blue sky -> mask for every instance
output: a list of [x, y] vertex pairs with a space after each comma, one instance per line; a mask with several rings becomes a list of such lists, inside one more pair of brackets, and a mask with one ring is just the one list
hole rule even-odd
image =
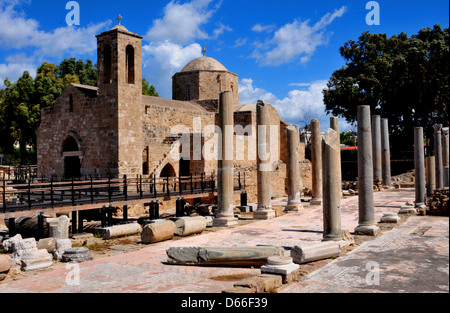
[[[449, 2], [441, 0], [377, 1], [380, 9], [380, 25], [367, 25], [365, 16], [371, 12], [365, 7], [369, 1], [318, 0], [314, 1], [290, 0], [262, 0], [258, 1], [242, 0], [179, 0], [97, 1], [77, 0], [80, 7], [80, 26], [67, 26], [66, 16], [69, 12], [66, 8], [67, 0], [0, 0], [0, 88], [6, 76], [14, 82], [26, 69], [34, 76], [36, 69], [43, 61], [59, 63], [65, 58], [72, 57], [96, 60], [96, 35], [111, 28], [117, 24], [116, 16], [120, 13], [123, 17], [122, 24], [130, 30], [143, 36], [143, 74], [164, 98], [171, 98], [171, 77], [192, 59], [201, 56], [202, 46], [206, 45], [207, 56], [215, 58], [230, 71], [239, 75], [240, 103], [253, 103], [260, 99], [274, 104], [286, 121], [296, 124], [306, 119], [319, 118], [323, 124], [328, 124], [328, 118], [323, 114], [322, 90], [334, 71], [345, 64], [339, 53], [339, 49], [347, 40], [357, 40], [361, 33], [367, 30], [373, 33], [385, 33], [390, 36], [402, 32], [413, 35], [423, 28], [439, 24], [444, 28], [449, 26]], [[351, 127], [341, 120], [341, 131]]]

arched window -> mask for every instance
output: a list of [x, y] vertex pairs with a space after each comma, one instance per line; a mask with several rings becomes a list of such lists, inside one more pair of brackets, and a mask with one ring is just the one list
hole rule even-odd
[[79, 151], [78, 143], [77, 142], [74, 137], [70, 136], [64, 141], [63, 146], [63, 152], [72, 152]]
[[172, 177], [176, 177], [176, 173], [173, 167], [169, 162], [163, 169], [161, 172], [160, 176], [161, 178]]
[[126, 71], [127, 75], [126, 79], [129, 84], [134, 84], [135, 82], [135, 55], [133, 46], [129, 45], [126, 48]]
[[64, 140], [63, 145], [64, 172], [64, 176], [67, 178], [71, 178], [80, 177], [81, 173], [81, 152], [79, 152], [79, 147], [77, 142], [74, 137], [70, 136]]
[[104, 84], [110, 84], [112, 81], [112, 52], [111, 47], [110, 45], [106, 45], [104, 48], [103, 55], [103, 59], [104, 65], [103, 63], [104, 73]]

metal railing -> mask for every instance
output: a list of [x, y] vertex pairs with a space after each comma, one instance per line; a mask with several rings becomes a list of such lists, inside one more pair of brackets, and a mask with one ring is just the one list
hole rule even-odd
[[[43, 209], [90, 204], [94, 204], [120, 202], [141, 199], [156, 199], [161, 198], [168, 200], [173, 197], [217, 192], [217, 177], [216, 173], [208, 174], [203, 173], [196, 175], [173, 177], [165, 177], [157, 178], [153, 175], [147, 176], [140, 175], [133, 177], [125, 175], [121, 178], [93, 178], [61, 179], [29, 178], [20, 184], [13, 180], [8, 180], [4, 173], [0, 185], [2, 197], [0, 208], [0, 213], [39, 209]], [[246, 190], [245, 174], [236, 173], [234, 180], [234, 190]]]

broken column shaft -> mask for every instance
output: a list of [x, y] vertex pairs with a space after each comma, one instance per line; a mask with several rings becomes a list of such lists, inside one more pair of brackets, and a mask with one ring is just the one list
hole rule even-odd
[[253, 214], [254, 219], [270, 219], [275, 217], [275, 212], [272, 208], [271, 203], [271, 179], [272, 169], [270, 147], [270, 123], [268, 111], [268, 106], [262, 101], [258, 101], [257, 106], [257, 180], [258, 200], [257, 211]]
[[378, 115], [373, 115], [372, 118], [372, 136], [373, 158], [373, 167], [374, 183], [382, 183], [382, 156], [381, 133], [381, 117]]
[[434, 145], [436, 176], [436, 189], [439, 189], [444, 187], [443, 163], [442, 144], [442, 125], [437, 123], [434, 127]]
[[444, 182], [444, 187], [449, 187], [449, 127], [444, 127], [446, 128], [442, 128], [442, 139], [443, 159], [443, 171], [444, 179], [443, 184]]
[[381, 138], [382, 160], [382, 174], [383, 184], [386, 186], [390, 186], [392, 185], [391, 174], [390, 146], [389, 135], [389, 130], [388, 119], [381, 119]]
[[[330, 128], [337, 132], [338, 136], [339, 146], [339, 151], [340, 149], [340, 134], [339, 121], [338, 117], [330, 117]], [[338, 180], [340, 188], [340, 193], [342, 196], [342, 170], [341, 163], [339, 160], [339, 162], [337, 165], [338, 169], [336, 172], [337, 175], [339, 175], [339, 179]]]
[[376, 235], [378, 228], [375, 224], [374, 213], [373, 182], [373, 171], [372, 144], [371, 123], [370, 106], [364, 105], [362, 106], [358, 106], [357, 111], [358, 133], [358, 170], [359, 224], [355, 230], [355, 235]]
[[288, 211], [297, 211], [301, 205], [301, 181], [299, 169], [299, 160], [298, 156], [299, 142], [299, 136], [297, 130], [294, 126], [287, 126], [287, 146], [288, 158], [287, 167], [288, 189], [288, 202], [285, 208]]
[[425, 207], [426, 199], [425, 173], [424, 156], [424, 150], [423, 127], [416, 127], [414, 130], [414, 150], [415, 172], [415, 207], [420, 208]]
[[434, 156], [430, 156], [426, 158], [426, 180], [427, 196], [431, 196], [433, 193], [435, 189], [436, 178], [435, 175], [435, 158]]
[[323, 162], [323, 222], [324, 226], [323, 241], [338, 241], [342, 240], [341, 220], [341, 203], [340, 205], [341, 196], [340, 165], [340, 137], [338, 133], [332, 129], [328, 129], [322, 140]]
[[312, 171], [312, 198], [310, 204], [313, 205], [322, 205], [322, 159], [321, 136], [321, 128], [320, 123], [317, 119], [313, 119], [310, 126], [311, 130], [311, 149]]

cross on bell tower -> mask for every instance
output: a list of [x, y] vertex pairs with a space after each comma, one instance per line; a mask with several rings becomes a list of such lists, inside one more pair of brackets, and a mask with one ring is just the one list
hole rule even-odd
[[119, 13], [117, 20], [118, 21], [118, 25], [121, 25], [121, 21], [123, 18]]

